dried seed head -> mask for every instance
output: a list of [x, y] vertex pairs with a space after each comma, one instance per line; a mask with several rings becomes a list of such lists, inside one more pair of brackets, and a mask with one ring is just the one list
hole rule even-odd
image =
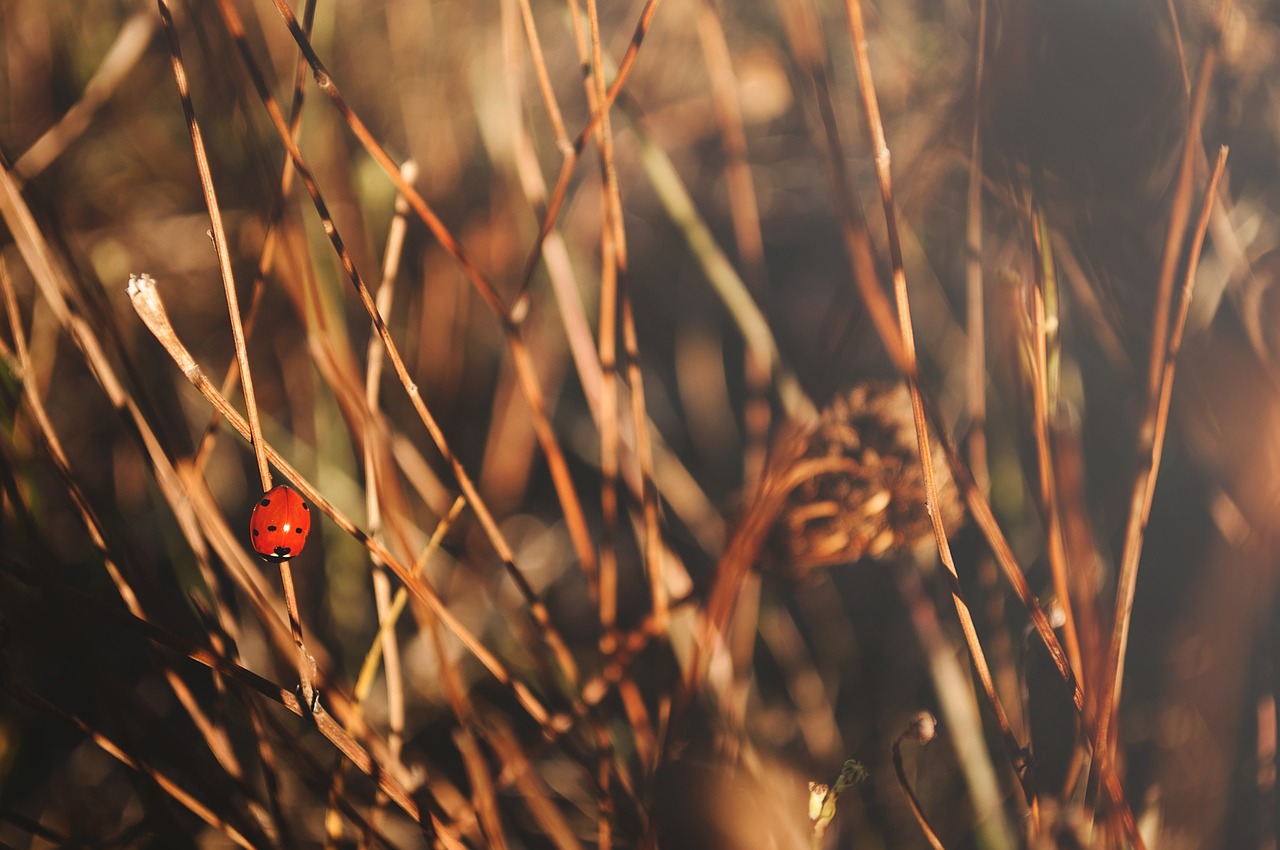
[[[793, 578], [803, 578], [816, 569], [899, 553], [932, 542], [931, 511], [923, 483], [908, 392], [905, 385], [862, 385], [835, 398], [812, 428], [800, 437], [805, 442], [800, 454], [779, 452], [784, 458], [771, 472], [781, 477], [807, 463], [817, 471], [790, 492], [760, 556], [762, 570]], [[957, 491], [947, 469], [944, 456], [935, 438], [934, 464], [943, 522], [949, 532], [958, 527], [962, 512]]]
[[186, 348], [178, 339], [167, 316], [167, 312], [156, 288], [156, 282], [148, 273], [130, 275], [127, 291], [136, 312], [156, 338], [168, 351], [185, 375], [194, 382], [201, 373], [194, 359]]
[[922, 746], [931, 742], [937, 736], [937, 720], [929, 711], [921, 711], [912, 719], [909, 730], [918, 744]]

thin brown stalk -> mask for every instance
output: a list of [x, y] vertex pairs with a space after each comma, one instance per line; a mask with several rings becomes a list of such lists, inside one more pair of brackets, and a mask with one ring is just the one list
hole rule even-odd
[[1111, 640], [1099, 708], [1095, 752], [1105, 760], [1114, 759], [1114, 722], [1120, 697], [1138, 563], [1159, 471], [1171, 400], [1176, 361], [1191, 303], [1199, 257], [1217, 189], [1227, 158], [1227, 147], [1222, 147], [1219, 152], [1191, 238], [1190, 254], [1182, 285], [1177, 313], [1161, 363], [1158, 395], [1145, 413], [1140, 429], [1142, 440], [1141, 467], [1132, 491], [1120, 573], [1115, 626]]
[[[1077, 681], [1083, 689], [1086, 683], [1075, 619], [1073, 601], [1069, 588], [1062, 518], [1050, 439], [1050, 410], [1054, 407], [1049, 354], [1050, 338], [1042, 278], [1038, 273], [1037, 284], [1032, 290], [1032, 311], [1030, 329], [1032, 396], [1032, 423], [1036, 452], [1041, 510], [1045, 520], [1045, 540], [1054, 591], [1062, 611], [1065, 648]], [[1037, 211], [1033, 211], [1033, 229], [1038, 257], [1048, 257], [1047, 234]], [[1049, 265], [1052, 261], [1046, 258], [1041, 265]]]
[[905, 563], [894, 571], [899, 592], [910, 614], [913, 628], [925, 656], [934, 690], [947, 725], [949, 742], [966, 782], [980, 831], [987, 834], [978, 838], [980, 845], [1015, 847], [1012, 826], [1005, 815], [1005, 793], [1001, 787], [989, 748], [980, 699], [974, 689], [971, 674], [961, 654], [957, 653], [954, 641], [939, 619], [940, 611], [933, 595], [926, 591], [920, 569]]
[[[1100, 583], [1104, 570], [1099, 555], [1087, 507], [1084, 458], [1078, 430], [1073, 422], [1060, 423], [1054, 429], [1052, 444], [1054, 455], [1052, 461], [1063, 523], [1062, 532], [1067, 561], [1072, 567], [1069, 573], [1070, 593], [1077, 620], [1083, 679], [1095, 683], [1100, 682], [1104, 653], [1099, 617]], [[1085, 717], [1093, 717], [1094, 706], [1091, 701], [1086, 707]], [[1091, 693], [1097, 694], [1096, 683]]]
[[[982, 532], [1003, 572], [1030, 618], [1039, 638], [1043, 642], [1062, 678], [1072, 688], [1074, 704], [1078, 712], [1083, 712], [1085, 704], [1084, 691], [1074, 676], [1068, 659], [1055, 635], [1047, 617], [1030, 587], [994, 515], [988, 498], [977, 488], [952, 443], [938, 430], [939, 438], [945, 452], [949, 468], [974, 521]], [[936, 430], [941, 426], [940, 416], [926, 401], [926, 409]]]
[[1214, 32], [1204, 49], [1192, 92], [1186, 134], [1178, 170], [1157, 280], [1157, 288], [1152, 327], [1147, 385], [1148, 404], [1154, 404], [1158, 392], [1168, 341], [1170, 314], [1177, 267], [1184, 246], [1193, 192], [1192, 185], [1197, 152], [1201, 146], [1201, 128], [1209, 86], [1212, 81], [1223, 26], [1231, 5], [1230, 0], [1219, 0], [1215, 13]]
[[617, 488], [618, 466], [618, 384], [616, 342], [616, 284], [617, 268], [611, 233], [606, 229], [602, 236], [602, 269], [600, 281], [599, 336], [599, 356], [602, 372], [600, 420], [601, 524], [601, 538], [599, 568], [599, 617], [601, 625], [601, 650], [606, 656], [613, 651], [616, 623], [618, 571], [617, 561], [618, 497]]
[[1175, 275], [1187, 234], [1196, 151], [1201, 147], [1201, 123], [1217, 54], [1217, 42], [1231, 4], [1228, 0], [1219, 0], [1214, 26], [1217, 36], [1205, 46], [1192, 91], [1190, 112], [1160, 267], [1153, 321], [1146, 404], [1139, 431], [1138, 454], [1140, 465], [1136, 471], [1118, 577], [1112, 632], [1098, 704], [1098, 724], [1095, 751], [1109, 764], [1112, 753], [1112, 729], [1121, 689], [1124, 659], [1136, 586], [1146, 508], [1157, 473], [1162, 430], [1157, 434], [1162, 390], [1171, 343], [1169, 325]]
[[547, 788], [503, 716], [494, 716], [487, 725], [486, 738], [503, 765], [502, 781], [510, 784], [518, 790], [520, 803], [527, 808], [539, 831], [558, 850], [584, 850], [565, 816], [550, 798]]
[[291, 568], [287, 560], [281, 560], [279, 564], [283, 596], [288, 614], [292, 637], [297, 651], [297, 664], [300, 680], [300, 686], [304, 704], [310, 708], [316, 706], [319, 696], [314, 685], [316, 670], [316, 662], [307, 649], [298, 608]]
[[[932, 739], [935, 722], [931, 716], [925, 715], [927, 719], [917, 718], [896, 738], [892, 746], [892, 758], [898, 782], [906, 797], [916, 820], [933, 850], [945, 850], [944, 846], [929, 822], [917, 797], [907, 777], [901, 753], [901, 744], [904, 739], [911, 737], [923, 744]], [[920, 732], [922, 722], [928, 725], [929, 733], [926, 737]]]
[[[617, 675], [611, 675], [624, 711], [633, 731], [636, 755], [648, 776], [657, 767], [661, 754], [653, 721], [645, 702], [645, 695], [634, 679], [622, 673], [625, 668], [620, 664], [616, 667]], [[660, 632], [655, 623], [656, 616], [652, 611], [646, 621], [649, 625], [646, 634], [646, 645], [655, 639], [668, 637], [665, 630]], [[658, 710], [660, 716], [664, 714], [670, 702], [669, 694], [663, 693], [658, 696]], [[626, 645], [625, 638], [620, 637], [618, 643], [619, 650], [612, 658], [619, 663], [622, 659], [620, 653]]]
[[584, 56], [574, 3], [569, 6], [581, 58], [590, 70], [585, 83], [590, 108], [600, 116], [595, 133], [600, 155], [602, 224], [600, 233], [602, 257], [599, 290], [598, 344], [602, 375], [600, 435], [601, 502], [602, 512], [599, 610], [602, 629], [601, 650], [607, 656], [614, 650], [617, 606], [617, 557], [619, 434], [618, 346], [617, 342], [620, 278], [625, 275], [627, 264], [625, 237], [619, 217], [620, 205], [615, 204], [616, 181], [610, 109], [605, 106], [605, 82], [597, 5], [595, 0], [586, 0], [588, 27], [588, 45]]
[[[392, 603], [391, 584], [384, 566], [375, 560], [372, 575], [376, 611], [379, 624], [378, 640], [385, 669], [388, 745], [391, 758], [399, 762], [405, 721], [404, 684], [398, 643], [394, 628], [387, 628]], [[390, 315], [406, 230], [407, 203], [398, 196], [384, 251], [383, 271], [375, 302], [380, 314]], [[379, 537], [382, 529], [382, 509], [379, 495], [382, 485], [377, 458], [379, 446], [374, 443], [382, 441], [377, 427], [365, 428], [364, 455], [366, 514], [371, 536]], [[382, 349], [374, 333], [370, 338], [366, 352], [365, 406], [371, 416], [378, 412], [383, 358]], [[406, 178], [412, 182], [416, 177], [417, 165], [410, 160], [405, 164]], [[376, 823], [384, 801], [378, 797], [369, 820]], [[362, 705], [362, 695], [357, 691], [355, 706], [358, 712]]]
[[[582, 306], [565, 242], [558, 229], [553, 228], [544, 237], [543, 254], [555, 299], [575, 366], [593, 413], [598, 409], [600, 368], [591, 329]], [[507, 67], [512, 93], [512, 125], [515, 129], [514, 160], [524, 193], [535, 213], [540, 217], [546, 213], [547, 190], [529, 128], [523, 118], [524, 85], [517, 51], [513, 48], [509, 53]], [[544, 105], [556, 128], [557, 143], [563, 150], [570, 144], [564, 132], [558, 103], [548, 80], [541, 43], [526, 0], [519, 0], [525, 36], [539, 79], [540, 91]], [[528, 293], [526, 288], [513, 300], [512, 315], [521, 316], [528, 312]], [[596, 576], [588, 574], [588, 582], [594, 584]], [[514, 37], [508, 36], [506, 41], [515, 42]]]
[[[394, 630], [408, 600], [408, 592], [402, 587], [397, 590], [384, 615], [380, 614], [379, 630], [368, 650], [357, 677], [354, 694], [356, 702], [363, 702], [372, 688], [373, 681], [386, 643], [384, 633]], [[416, 559], [412, 567], [413, 574], [418, 575], [424, 570], [431, 557], [438, 548], [445, 534], [454, 524], [466, 504], [465, 499], [460, 496], [455, 501], [449, 512], [441, 518], [426, 545]]]
[[1257, 850], [1275, 850], [1277, 844], [1276, 825], [1277, 729], [1277, 707], [1275, 691], [1269, 691], [1258, 696], [1255, 705], [1256, 751], [1256, 833], [1258, 837]]
[[[860, 92], [868, 126], [887, 229], [905, 377], [910, 391], [917, 442], [929, 505], [940, 505], [926, 417], [919, 387], [913, 325], [897, 226], [890, 165], [891, 158], [882, 123], [867, 50], [866, 37], [860, 0], [845, 0]], [[935, 540], [942, 562], [950, 576], [952, 598], [972, 661], [1005, 743], [1011, 763], [1016, 767], [1021, 755], [1021, 746], [1013, 733], [994, 682], [968, 606], [964, 600], [940, 510], [930, 509]], [[1035, 791], [1023, 786], [1029, 802]]]
[[81, 96], [54, 125], [44, 132], [15, 162], [14, 168], [26, 181], [40, 174], [88, 129], [97, 113], [109, 100], [146, 52], [156, 27], [156, 19], [149, 12], [141, 11], [131, 16], [121, 27], [115, 39], [87, 84]]
[[[628, 254], [607, 89], [604, 78], [605, 60], [596, 0], [586, 0], [588, 32], [584, 40], [577, 3], [572, 0], [568, 3], [579, 59], [591, 71], [584, 81], [587, 103], [599, 120], [596, 131], [600, 170], [602, 219], [601, 238], [602, 257], [599, 304], [599, 359], [601, 375], [599, 413], [602, 522], [598, 598], [601, 627], [600, 650], [607, 659], [618, 650], [617, 620], [619, 489], [622, 449], [618, 363], [618, 330], [621, 325], [627, 369], [631, 425], [640, 476], [644, 531], [641, 552], [649, 579], [655, 632], [666, 634], [667, 592], [661, 568], [663, 547], [658, 520], [652, 453], [636, 337], [627, 288]], [[644, 770], [654, 769], [658, 755], [655, 736], [647, 714], [629, 695], [627, 683], [618, 683]], [[611, 745], [597, 754], [597, 772], [608, 767], [611, 761]], [[596, 742], [608, 743], [608, 736], [597, 726]], [[602, 835], [609, 837], [607, 825]]]
[[467, 730], [459, 729], [454, 731], [453, 740], [460, 753], [472, 792], [472, 799], [487, 846], [499, 850], [506, 850], [507, 844], [502, 825], [502, 819], [496, 803], [496, 796], [493, 778], [475, 737]]
[[624, 349], [627, 353], [627, 369], [633, 427], [636, 443], [636, 453], [641, 475], [643, 524], [644, 532], [643, 557], [649, 581], [655, 629], [661, 634], [668, 628], [669, 598], [664, 572], [663, 545], [659, 513], [658, 496], [654, 470], [654, 456], [645, 401], [644, 385], [640, 366], [639, 343], [630, 296], [624, 291], [622, 319]]
[[596, 821], [597, 825], [597, 850], [612, 850], [612, 808], [609, 796], [609, 783], [611, 772], [608, 756], [610, 745], [607, 734], [603, 727], [598, 727], [597, 748], [600, 754], [597, 772], [597, 783], [600, 789]]
[[[256, 461], [263, 492], [269, 491], [272, 485], [270, 466], [261, 447], [263, 438], [250, 369], [244, 330], [237, 297], [229, 247], [204, 144], [192, 103], [178, 36], [167, 0], [157, 0], [164, 28], [170, 44], [171, 62], [189, 133], [212, 226], [213, 239], [221, 273], [239, 367], [241, 385], [245, 400], [251, 443]], [[294, 590], [291, 568], [288, 560], [280, 560], [279, 566], [290, 623], [298, 653], [298, 670], [301, 690], [308, 705], [314, 704], [316, 697], [313, 684], [314, 662], [307, 650]]]
[[532, 246], [521, 277], [520, 291], [527, 286], [541, 258], [543, 243], [554, 227], [568, 192], [569, 186], [579, 157], [587, 141], [594, 133], [604, 114], [610, 109], [624, 86], [636, 59], [640, 47], [651, 25], [660, 0], [647, 0], [639, 15], [633, 36], [602, 102], [598, 104], [584, 126], [573, 140], [569, 150], [564, 153], [559, 174], [543, 216], [539, 233]]
[[971, 136], [966, 211], [966, 316], [967, 354], [966, 407], [969, 417], [969, 429], [966, 442], [968, 460], [977, 487], [986, 494], [990, 489], [986, 427], [987, 412], [986, 397], [986, 347], [985, 288], [983, 275], [982, 132], [983, 94], [987, 32], [987, 0], [979, 0], [973, 89], [973, 124]]
[[[556, 229], [546, 236], [544, 257], [569, 350], [590, 409], [598, 421], [601, 372], [593, 338], [578, 292], [568, 251], [563, 238]], [[509, 46], [506, 65], [512, 94], [511, 123], [514, 128], [514, 162], [524, 193], [537, 215], [541, 215], [546, 205], [546, 187], [528, 127], [523, 119], [524, 86], [517, 40], [511, 31], [514, 27], [509, 15], [503, 14], [504, 42]], [[520, 0], [519, 6], [527, 42], [537, 71], [543, 101], [556, 129], [558, 145], [563, 138], [562, 151], [568, 146], [558, 105], [549, 82], [541, 45], [527, 0]], [[599, 565], [593, 549], [593, 557], [579, 560], [591, 599], [599, 599]], [[513, 316], [522, 317], [529, 311], [529, 294], [527, 288], [516, 294], [511, 310]]]
[[[260, 252], [248, 308], [245, 314], [244, 325], [246, 338], [252, 335], [257, 315], [266, 286], [266, 275], [273, 266], [277, 249], [284, 237], [284, 216], [287, 199], [295, 177], [292, 161], [286, 156], [281, 168], [271, 215], [268, 220], [267, 233]], [[289, 121], [290, 134], [296, 139], [301, 122], [304, 97], [307, 64], [300, 57], [296, 67]], [[198, 445], [194, 463], [197, 470], [202, 470], [214, 447], [220, 418], [215, 411], [210, 417]], [[223, 396], [230, 397], [239, 382], [239, 359], [233, 358], [224, 376], [220, 391]], [[316, 7], [314, 0], [304, 0], [302, 13], [305, 32], [311, 33]]]
[[[728, 207], [744, 278], [750, 290], [760, 297], [766, 288], [767, 281], [759, 207], [747, 153], [747, 142], [731, 54], [718, 11], [710, 0], [701, 0], [696, 11], [699, 41], [710, 78], [712, 102], [720, 132], [721, 145], [726, 158], [725, 175]], [[744, 428], [743, 476], [746, 487], [754, 488], [764, 471], [771, 416], [768, 394], [770, 370], [754, 349], [748, 348], [744, 370], [748, 395], [743, 410]]]
[[1173, 39], [1184, 89], [1185, 95], [1189, 99], [1191, 90], [1191, 82], [1186, 58], [1179, 17], [1173, 0], [1166, 0], [1166, 7], [1169, 17], [1173, 35]]
[[181, 47], [168, 0], [157, 0], [161, 18], [169, 43], [172, 69], [183, 110], [212, 227], [212, 234], [222, 279], [239, 367], [254, 451], [263, 491], [271, 490], [271, 473], [265, 455], [258, 446], [262, 441], [262, 432], [253, 387], [233, 271], [231, 267], [231, 255], [201, 131], [196, 118], [181, 52]]
[[557, 145], [564, 156], [571, 155], [572, 148], [548, 71], [529, 0], [516, 0], [524, 30], [542, 99], [552, 126]]
[[893, 309], [885, 295], [876, 264], [875, 255], [861, 205], [852, 185], [844, 158], [826, 67], [827, 57], [819, 23], [813, 4], [799, 0], [778, 0], [792, 54], [811, 82], [825, 137], [827, 157], [833, 183], [832, 193], [841, 226], [842, 240], [854, 281], [874, 327], [891, 361], [905, 375], [906, 363]]

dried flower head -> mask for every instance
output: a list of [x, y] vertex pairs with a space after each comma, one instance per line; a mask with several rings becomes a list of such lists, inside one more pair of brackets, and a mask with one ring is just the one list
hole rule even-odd
[[937, 734], [937, 721], [933, 714], [927, 711], [920, 711], [912, 720], [908, 729], [919, 745], [923, 746], [933, 741]]
[[[908, 391], [904, 384], [891, 385], [862, 385], [835, 398], [811, 429], [799, 437], [804, 443], [800, 453], [777, 453], [792, 470], [808, 462], [815, 473], [790, 491], [762, 552], [761, 563], [765, 570], [800, 579], [817, 569], [910, 550], [932, 539], [931, 517], [917, 447]], [[950, 534], [959, 524], [962, 514], [958, 494], [935, 438], [934, 465], [943, 521]]]

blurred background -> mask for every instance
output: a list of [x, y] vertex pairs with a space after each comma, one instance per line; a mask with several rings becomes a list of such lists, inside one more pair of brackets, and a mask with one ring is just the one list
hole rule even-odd
[[[861, 288], [891, 296], [892, 260], [845, 4], [815, 0], [617, 2], [316, 0], [292, 8], [350, 113], [337, 109], [271, 1], [173, 2], [170, 36], [154, 3], [0, 0], [0, 257], [10, 301], [0, 335], [0, 845], [11, 846], [929, 847], [893, 764], [895, 758], [945, 847], [1129, 846], [1082, 753], [1069, 693], [952, 486], [926, 507], [909, 408]], [[1198, 266], [1137, 580], [1115, 735], [1124, 796], [1149, 847], [1274, 847], [1280, 443], [1280, 9], [1274, 1], [897, 0], [863, 4], [869, 61], [892, 161], [894, 205], [925, 394], [972, 472], [1042, 607], [1074, 612], [1087, 698], [1100, 691], [1135, 478], [1145, 472], [1142, 428], [1162, 257], [1181, 288], [1191, 240], [1164, 249], [1183, 168], [1194, 222], [1220, 145], [1231, 147]], [[129, 275], [152, 275], [180, 340], [215, 386], [237, 359], [210, 221], [175, 75], [175, 38], [221, 211], [264, 437], [361, 535], [320, 512], [293, 570], [300, 616], [330, 710], [375, 763], [371, 772], [343, 763], [334, 739], [244, 684], [188, 659], [201, 646], [292, 693], [298, 678], [276, 568], [250, 556], [247, 518], [262, 489], [252, 447], [214, 412], [131, 308]], [[446, 457], [395, 372], [254, 84], [244, 50], [288, 123], [358, 276], [375, 295], [406, 371], [451, 452]], [[421, 576], [501, 669], [573, 728], [558, 733], [419, 596], [379, 634], [400, 581], [365, 547], [366, 533]], [[959, 578], [1021, 756], [1012, 759], [976, 682], [926, 508], [944, 515]], [[795, 440], [810, 459], [853, 458], [858, 475], [768, 496], [796, 462]], [[815, 839], [806, 783], [833, 783], [849, 758], [867, 769]], [[592, 118], [594, 46], [607, 84], [625, 72], [603, 141]], [[434, 221], [407, 210], [373, 145], [400, 166]], [[1050, 564], [1055, 522], [1065, 542], [1070, 599], [1059, 598]], [[938, 716], [937, 741], [902, 737], [922, 710]], [[735, 575], [732, 614], [717, 622], [709, 600]], [[1036, 423], [1049, 424], [1051, 478], [1037, 454]], [[451, 457], [469, 474], [492, 528], [457, 479]], [[883, 527], [869, 525], [882, 491], [894, 505]], [[881, 404], [851, 390], [870, 385], [896, 400]], [[1050, 387], [1051, 411], [1035, 413], [1039, 385]], [[605, 603], [616, 564], [616, 615]], [[567, 676], [556, 639], [580, 669]]]

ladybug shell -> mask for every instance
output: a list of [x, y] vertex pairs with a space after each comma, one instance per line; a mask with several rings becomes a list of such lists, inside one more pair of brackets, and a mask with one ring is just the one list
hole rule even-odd
[[259, 555], [270, 561], [283, 561], [298, 555], [304, 547], [311, 524], [311, 514], [309, 506], [299, 494], [286, 485], [278, 485], [260, 497], [252, 512], [250, 525], [252, 546]]

